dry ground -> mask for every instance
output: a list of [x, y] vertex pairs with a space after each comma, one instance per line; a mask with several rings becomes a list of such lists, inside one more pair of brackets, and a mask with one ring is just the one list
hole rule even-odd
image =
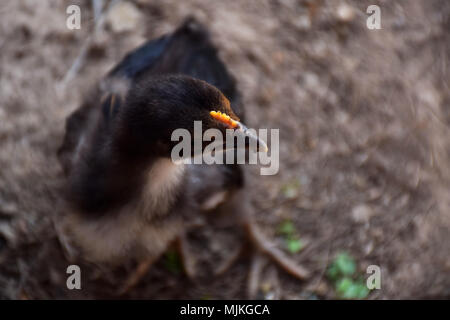
[[[127, 52], [147, 39], [171, 31], [190, 13], [209, 27], [224, 59], [237, 79], [244, 98], [249, 126], [280, 129], [280, 172], [274, 176], [259, 176], [257, 168], [248, 167], [248, 195], [252, 200], [256, 218], [266, 234], [282, 247], [283, 243], [275, 231], [286, 218], [293, 221], [306, 247], [292, 258], [313, 272], [304, 282], [293, 280], [272, 264], [263, 261], [259, 289], [269, 299], [335, 298], [335, 293], [323, 272], [336, 253], [345, 250], [355, 257], [361, 272], [372, 263], [382, 268], [382, 289], [372, 293], [369, 298], [450, 298], [450, 138], [450, 92], [449, 57], [450, 3], [444, 0], [376, 1], [331, 1], [257, 0], [203, 1], [197, 0], [133, 1], [131, 11], [124, 8], [108, 15], [107, 23], [95, 34], [82, 66], [73, 79], [62, 81], [94, 28], [91, 1], [76, 1], [82, 8], [82, 29], [70, 31], [65, 26], [67, 1], [6, 1], [0, 5], [0, 298], [89, 298], [110, 297], [128, 269], [109, 271], [83, 266], [83, 290], [74, 292], [66, 289], [66, 261], [56, 238], [51, 217], [64, 209], [58, 199], [62, 173], [54, 153], [62, 140], [64, 119], [79, 104], [83, 94]], [[192, 283], [182, 274], [173, 274], [162, 259], [130, 297], [139, 298], [245, 298], [250, 259], [243, 258], [221, 277], [212, 277], [206, 268], [201, 278]], [[192, 234], [192, 250], [220, 259], [236, 246], [240, 238], [236, 229], [209, 227]], [[366, 29], [366, 7], [375, 3], [382, 7], [382, 31]]]

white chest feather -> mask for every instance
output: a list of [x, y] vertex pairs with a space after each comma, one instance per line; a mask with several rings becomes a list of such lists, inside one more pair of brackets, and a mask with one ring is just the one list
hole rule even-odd
[[150, 217], [153, 213], [160, 214], [166, 213], [173, 201], [176, 193], [175, 191], [182, 179], [185, 168], [184, 164], [175, 164], [169, 159], [160, 159], [150, 168], [147, 174], [147, 179], [139, 202], [141, 206], [139, 209], [145, 216]]
[[178, 186], [183, 176], [184, 166], [173, 164], [171, 160], [167, 159], [156, 161], [146, 174], [147, 180], [140, 197], [121, 208], [117, 212], [106, 214], [102, 217], [97, 219], [87, 219], [81, 214], [74, 212], [68, 214], [61, 225], [63, 233], [68, 236], [75, 246], [80, 248], [85, 259], [97, 262], [112, 262], [117, 261], [135, 251], [139, 251], [150, 256], [159, 256], [182, 229], [181, 219], [160, 220], [157, 226], [148, 222], [154, 215], [163, 216], [171, 206], [175, 198], [175, 190]]

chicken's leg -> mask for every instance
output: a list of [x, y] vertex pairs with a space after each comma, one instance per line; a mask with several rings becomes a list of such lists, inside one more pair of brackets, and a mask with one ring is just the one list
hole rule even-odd
[[[129, 292], [138, 284], [147, 273], [152, 265], [156, 259], [152, 257], [144, 260], [139, 263], [137, 267], [134, 271], [127, 279], [118, 292], [118, 295], [123, 295]], [[178, 252], [186, 275], [192, 280], [195, 276], [195, 264], [190, 255], [187, 246], [185, 234], [181, 234], [174, 242], [175, 248]]]
[[147, 273], [153, 263], [155, 259], [153, 257], [144, 260], [139, 263], [137, 267], [134, 271], [127, 279], [125, 282], [118, 291], [118, 295], [124, 295], [126, 294], [138, 284]]
[[[300, 280], [304, 280], [309, 277], [309, 271], [299, 265], [285, 254], [282, 250], [278, 249], [275, 244], [265, 237], [256, 224], [251, 218], [246, 217], [242, 222], [250, 248], [256, 251], [253, 255], [253, 264], [255, 264], [255, 257], [261, 258], [260, 254], [263, 254], [269, 258], [290, 275]], [[237, 261], [239, 257], [244, 251], [245, 244], [243, 246], [231, 254], [230, 258], [217, 270], [216, 275], [220, 275], [224, 273]], [[248, 292], [250, 300], [255, 296], [259, 280], [256, 275], [260, 273], [261, 266], [257, 264], [258, 268], [253, 268], [252, 266], [253, 271], [257, 270], [258, 272], [250, 272], [249, 277], [249, 284]]]

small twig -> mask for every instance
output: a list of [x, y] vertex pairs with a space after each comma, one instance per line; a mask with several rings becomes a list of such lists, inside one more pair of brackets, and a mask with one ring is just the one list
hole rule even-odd
[[92, 43], [100, 29], [102, 28], [106, 20], [107, 14], [110, 10], [119, 0], [112, 0], [106, 9], [96, 20], [94, 31], [88, 37], [83, 44], [79, 54], [66, 74], [63, 79], [61, 85], [63, 90], [69, 82], [74, 78], [83, 65], [88, 51]]
[[247, 295], [249, 299], [255, 299], [258, 292], [261, 272], [266, 262], [265, 257], [258, 253], [255, 253], [253, 256], [248, 278]]
[[241, 245], [229, 255], [229, 256], [214, 272], [215, 276], [219, 276], [223, 275], [226, 271], [230, 269], [242, 254], [244, 250], [245, 245]]
[[187, 247], [187, 241], [186, 236], [187, 235], [183, 234], [178, 237], [176, 241], [176, 245], [182, 261], [183, 267], [185, 273], [191, 280], [195, 278], [196, 274], [195, 262], [194, 262], [190, 253]]
[[285, 255], [282, 251], [277, 248], [268, 240], [265, 237], [262, 233], [252, 221], [247, 221], [245, 224], [252, 243], [258, 247], [261, 251], [269, 256], [275, 262], [285, 271], [298, 279], [303, 280], [309, 277], [309, 271], [304, 268], [296, 263], [291, 259]]
[[313, 288], [312, 291], [316, 292], [320, 284], [326, 273], [329, 263], [329, 258], [331, 250], [331, 243], [328, 244], [325, 262], [317, 279], [314, 284], [310, 287]]
[[147, 273], [154, 262], [156, 260], [153, 258], [149, 258], [145, 260], [140, 262], [137, 267], [135, 271], [128, 277], [123, 285], [119, 290], [117, 293], [119, 296], [124, 295], [131, 291], [144, 277]]

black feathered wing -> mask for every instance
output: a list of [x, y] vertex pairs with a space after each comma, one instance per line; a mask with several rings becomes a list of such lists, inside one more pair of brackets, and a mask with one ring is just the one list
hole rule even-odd
[[234, 111], [239, 118], [243, 118], [242, 109], [240, 106], [240, 97], [236, 88], [236, 84], [235, 80], [219, 57], [216, 49], [210, 39], [210, 36], [205, 27], [192, 18], [189, 18], [173, 33], [148, 42], [128, 54], [108, 75], [108, 77], [119, 78], [125, 78], [133, 82], [136, 82], [143, 78], [151, 77], [152, 75], [173, 74], [181, 74], [190, 76], [205, 81], [218, 88], [230, 101]]

